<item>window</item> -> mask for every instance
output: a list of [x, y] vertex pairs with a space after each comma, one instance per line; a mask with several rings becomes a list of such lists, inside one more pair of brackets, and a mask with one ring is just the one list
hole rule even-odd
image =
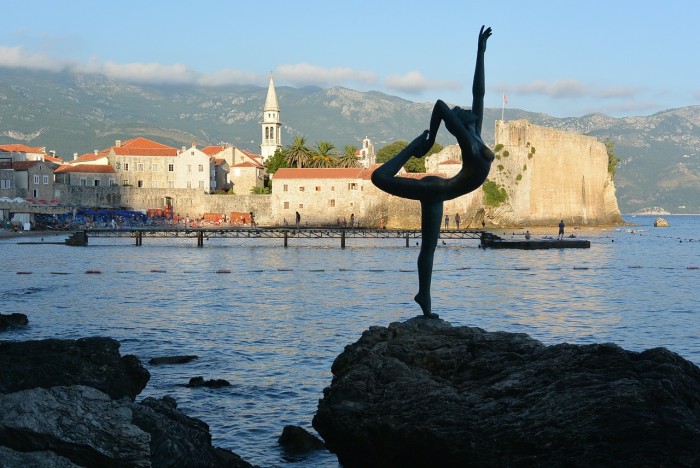
[[205, 171], [204, 170], [204, 168], [202, 164], [201, 163], [198, 167], [198, 171], [201, 172]]
[[187, 172], [190, 173], [192, 172], [192, 167], [189, 163], [187, 166]]
[[284, 202], [284, 209], [289, 209], [289, 202]]
[[335, 207], [335, 199], [333, 199], [329, 200], [329, 204], [328, 202], [329, 207]]
[[3, 179], [0, 183], [0, 188], [3, 189], [7, 189], [11, 188], [11, 180], [9, 179]]
[[121, 162], [116, 162], [116, 164], [115, 165], [117, 170], [120, 170], [121, 168]]
[[142, 188], [143, 186], [143, 182], [142, 180], [138, 180], [137, 183], [137, 187]]
[[137, 166], [137, 171], [143, 172], [144, 170], [144, 164], [142, 163], [138, 163]]
[[320, 186], [316, 186], [315, 189], [316, 192], [320, 192], [321, 191], [321, 187]]
[[331, 186], [331, 191], [335, 191], [335, 187], [333, 186]]
[[300, 192], [304, 192], [304, 186], [300, 186], [299, 189]]
[[124, 163], [124, 170], [127, 171], [129, 170], [129, 165], [128, 163]]
[[158, 165], [156, 164], [150, 165], [149, 163], [149, 170], [153, 171], [155, 171], [153, 172], [158, 171]]
[[174, 172], [174, 164], [168, 164], [168, 171], [170, 172]]
[[98, 179], [94, 179], [93, 183], [96, 187], [101, 185], [100, 180]]
[[40, 183], [40, 176], [37, 174], [35, 174], [33, 180], [34, 178], [34, 184], [37, 185]]
[[191, 185], [191, 181], [187, 181], [186, 188], [190, 189], [192, 188]]
[[87, 178], [82, 177], [81, 179], [80, 177], [80, 186], [87, 186]]
[[43, 184], [47, 185], [48, 183], [49, 185], [49, 177], [48, 175], [44, 175], [43, 178]]
[[194, 156], [195, 154], [195, 152], [193, 151], [191, 151], [191, 155]]
[[348, 190], [357, 190], [357, 183], [348, 183]]
[[129, 185], [129, 180], [127, 179], [123, 179], [122, 185], [125, 186], [129, 186], [130, 184]]
[[299, 207], [301, 209], [303, 209], [304, 205], [303, 204], [299, 204], [298, 208]]
[[112, 178], [110, 178], [109, 180], [109, 184], [110, 188], [112, 186], [116, 186], [117, 184], [116, 185], [116, 180]]
[[285, 184], [283, 186], [283, 191], [286, 192], [288, 191], [288, 186], [289, 185]]

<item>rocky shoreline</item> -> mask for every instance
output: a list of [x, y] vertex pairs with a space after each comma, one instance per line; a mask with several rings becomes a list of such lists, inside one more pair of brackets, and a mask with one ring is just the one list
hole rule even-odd
[[[502, 466], [519, 467], [582, 466], [700, 466], [700, 368], [663, 347], [635, 353], [609, 343], [586, 345], [563, 344], [546, 346], [525, 334], [486, 331], [472, 327], [454, 327], [444, 320], [418, 317], [384, 327], [372, 326], [338, 356], [332, 366], [333, 380], [324, 391], [312, 424], [324, 441], [298, 427], [286, 426], [278, 442], [291, 454], [326, 449], [336, 454], [343, 467], [423, 467]], [[95, 467], [253, 467], [234, 452], [213, 446], [208, 424], [179, 411], [172, 397], [136, 399], [151, 377], [136, 356], [119, 354], [119, 343], [111, 338], [97, 337], [74, 340], [51, 339], [21, 342], [0, 341], [0, 466]], [[198, 358], [194, 356], [154, 357], [157, 365], [175, 365]], [[14, 314], [5, 323], [9, 326], [22, 326], [26, 321]]]

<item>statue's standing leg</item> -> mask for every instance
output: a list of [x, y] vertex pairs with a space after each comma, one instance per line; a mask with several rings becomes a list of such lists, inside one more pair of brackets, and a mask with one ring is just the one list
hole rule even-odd
[[437, 314], [432, 314], [431, 309], [431, 296], [430, 292], [433, 266], [434, 254], [438, 241], [443, 212], [443, 201], [421, 201], [421, 219], [422, 242], [417, 264], [418, 268], [419, 284], [419, 290], [414, 299], [420, 306], [425, 317], [430, 318], [438, 318]]

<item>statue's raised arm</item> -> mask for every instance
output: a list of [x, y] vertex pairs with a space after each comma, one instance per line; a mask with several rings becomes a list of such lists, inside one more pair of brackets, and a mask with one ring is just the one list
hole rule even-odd
[[479, 34], [478, 43], [478, 47], [475, 70], [473, 81], [472, 94], [473, 94], [472, 111], [477, 117], [476, 130], [479, 135], [481, 134], [483, 119], [485, 84], [484, 57], [488, 38], [492, 35], [492, 30], [490, 27], [486, 28], [482, 26]]

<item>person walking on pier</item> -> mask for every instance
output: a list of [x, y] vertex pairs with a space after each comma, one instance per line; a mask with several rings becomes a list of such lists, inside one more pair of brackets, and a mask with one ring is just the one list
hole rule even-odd
[[[432, 313], [430, 288], [432, 276], [434, 254], [438, 241], [445, 200], [450, 200], [474, 191], [482, 185], [488, 176], [494, 155], [481, 138], [484, 109], [485, 82], [484, 59], [487, 41], [492, 33], [492, 29], [482, 26], [478, 39], [478, 46], [474, 78], [472, 89], [473, 99], [471, 110], [465, 110], [459, 107], [450, 108], [441, 100], [437, 101], [432, 112], [429, 129], [425, 131], [394, 157], [377, 168], [371, 175], [371, 179], [375, 186], [392, 195], [420, 201], [422, 240], [418, 261], [419, 290], [414, 299], [420, 306], [425, 318], [438, 318], [437, 314]], [[462, 155], [462, 169], [452, 178], [429, 176], [418, 179], [395, 177], [401, 169], [412, 156], [424, 157], [434, 144], [439, 127], [443, 120], [447, 130], [457, 139]]]

